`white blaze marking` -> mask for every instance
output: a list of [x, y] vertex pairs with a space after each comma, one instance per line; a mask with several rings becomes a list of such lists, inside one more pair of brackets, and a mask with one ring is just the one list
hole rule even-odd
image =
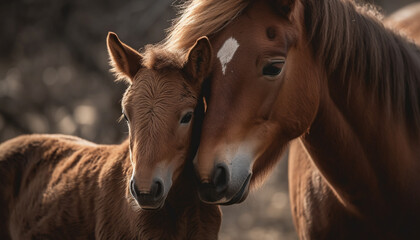
[[231, 36], [230, 38], [226, 40], [226, 41], [220, 49], [217, 54], [217, 56], [219, 59], [221, 63], [222, 69], [223, 74], [225, 75], [225, 73], [227, 65], [232, 59], [235, 53], [239, 46], [238, 42], [233, 38]]

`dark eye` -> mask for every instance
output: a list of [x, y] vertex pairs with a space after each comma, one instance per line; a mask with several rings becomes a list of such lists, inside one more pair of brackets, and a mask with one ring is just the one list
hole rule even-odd
[[124, 111], [122, 113], [124, 118], [126, 122], [128, 122], [128, 118]]
[[193, 112], [187, 112], [182, 118], [180, 121], [180, 124], [187, 124], [191, 121], [193, 114]]
[[280, 74], [285, 61], [283, 60], [275, 60], [277, 61], [273, 61], [264, 66], [263, 71], [264, 72], [262, 72], [264, 76], [276, 76]]

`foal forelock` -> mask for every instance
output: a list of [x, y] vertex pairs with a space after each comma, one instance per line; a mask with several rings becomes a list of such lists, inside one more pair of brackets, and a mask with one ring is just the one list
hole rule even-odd
[[166, 68], [169, 69], [181, 69], [185, 63], [187, 59], [183, 56], [183, 52], [176, 49], [167, 49], [162, 45], [157, 44], [153, 45], [146, 45], [142, 54], [143, 57], [142, 61], [142, 65], [148, 69], [161, 70]]
[[305, 26], [309, 41], [312, 46], [314, 57], [320, 61], [326, 68], [326, 72], [331, 81], [341, 81], [348, 86], [348, 96], [352, 90], [352, 81], [357, 80], [367, 88], [372, 100], [380, 104], [387, 115], [405, 116], [407, 122], [418, 131], [420, 130], [420, 51], [418, 47], [389, 30], [384, 31], [380, 13], [370, 5], [358, 6], [353, 1], [331, 0], [302, 0], [305, 10]]

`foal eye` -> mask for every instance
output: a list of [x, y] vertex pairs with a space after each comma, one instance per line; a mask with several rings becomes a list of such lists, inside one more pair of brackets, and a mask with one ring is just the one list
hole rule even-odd
[[122, 112], [124, 118], [126, 122], [128, 122], [128, 118], [126, 114], [124, 113], [126, 112]]
[[264, 72], [262, 72], [264, 76], [276, 76], [280, 74], [285, 61], [283, 60], [275, 60], [277, 61], [273, 61], [264, 66], [263, 71]]
[[193, 112], [187, 112], [182, 118], [180, 121], [180, 124], [187, 124], [191, 121], [193, 114]]

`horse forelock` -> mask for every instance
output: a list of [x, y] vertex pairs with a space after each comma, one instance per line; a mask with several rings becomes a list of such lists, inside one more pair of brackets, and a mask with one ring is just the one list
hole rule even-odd
[[172, 51], [180, 51], [185, 55], [190, 47], [192, 47], [197, 39], [202, 36], [209, 36], [216, 33], [221, 30], [239, 15], [251, 2], [251, 0], [215, 0], [211, 1], [205, 0], [190, 0], [182, 4], [179, 8], [178, 18], [173, 21], [173, 25], [166, 31], [168, 32], [167, 36], [162, 43], [163, 47]]
[[418, 47], [397, 34], [389, 30], [385, 30], [381, 21], [382, 16], [376, 8], [368, 4], [360, 5], [351, 0], [347, 1], [337, 0], [301, 0], [304, 6], [305, 26], [309, 42], [312, 46], [314, 57], [326, 67], [326, 72], [329, 77], [337, 79], [331, 81], [341, 81], [348, 86], [348, 97], [353, 92], [352, 81], [359, 80], [361, 85], [366, 87], [367, 91], [370, 95], [366, 100], [376, 102], [388, 117], [405, 116], [405, 122], [420, 131], [420, 98], [419, 94], [420, 84], [420, 51]]

